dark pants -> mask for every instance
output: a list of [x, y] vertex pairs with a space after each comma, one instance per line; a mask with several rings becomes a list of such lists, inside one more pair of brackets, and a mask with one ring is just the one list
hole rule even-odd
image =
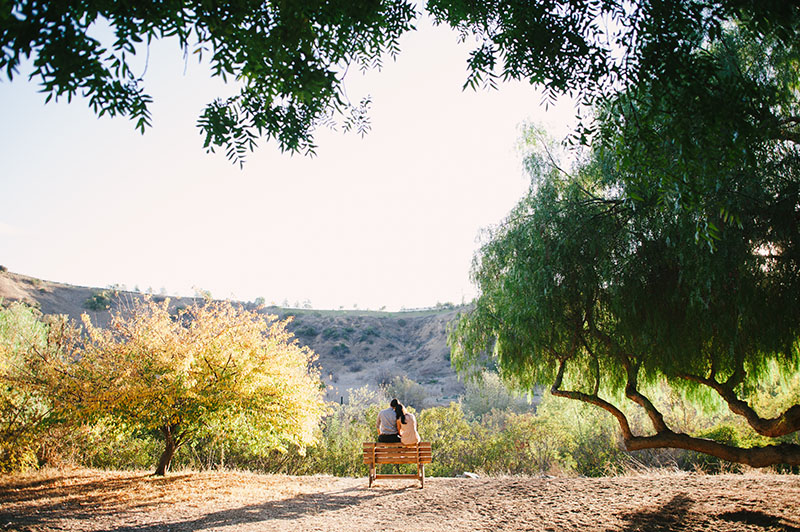
[[401, 442], [400, 436], [397, 434], [380, 434], [378, 438], [378, 442], [387, 443], [397, 443]]

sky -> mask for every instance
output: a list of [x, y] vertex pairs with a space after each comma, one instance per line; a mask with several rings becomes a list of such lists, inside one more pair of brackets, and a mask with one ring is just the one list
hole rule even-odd
[[482, 229], [498, 224], [528, 189], [517, 145], [523, 122], [539, 123], [555, 138], [563, 138], [575, 123], [573, 104], [564, 100], [546, 110], [539, 92], [527, 83], [506, 83], [495, 91], [463, 90], [469, 49], [449, 28], [436, 28], [424, 20], [401, 40], [401, 53], [378, 71], [348, 73], [347, 90], [352, 102], [371, 94], [371, 130], [365, 137], [322, 129], [316, 132], [317, 157], [282, 154], [276, 145], [262, 142], [241, 170], [221, 153], [206, 154], [195, 122], [206, 103], [235, 92], [193, 59], [186, 61], [175, 42], [151, 44], [143, 85], [152, 98], [153, 126], [142, 136], [126, 118], [97, 118], [82, 99], [46, 104], [35, 83], [22, 76], [0, 82], [0, 264], [14, 272], [80, 286], [106, 287], [112, 285], [184, 296], [207, 290], [213, 297], [249, 301], [260, 298], [277, 305], [307, 303], [318, 309], [407, 309], [470, 301], [477, 293], [468, 276]]

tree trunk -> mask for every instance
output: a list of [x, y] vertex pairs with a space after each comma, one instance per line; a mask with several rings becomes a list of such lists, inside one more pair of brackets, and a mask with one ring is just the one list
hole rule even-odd
[[[743, 448], [724, 444], [710, 440], [673, 432], [667, 428], [662, 416], [649, 400], [636, 389], [635, 382], [630, 373], [626, 391], [627, 396], [646, 410], [657, 433], [651, 436], [634, 436], [624, 413], [612, 404], [600, 398], [596, 395], [560, 389], [567, 360], [562, 360], [551, 390], [552, 395], [580, 401], [598, 406], [616, 417], [620, 427], [626, 449], [630, 451], [660, 448], [679, 448], [704, 453], [725, 460], [758, 468], [779, 465], [800, 466], [800, 445], [783, 443], [761, 447]], [[797, 416], [797, 406], [793, 406], [784, 416], [791, 422], [792, 416]]]
[[696, 438], [684, 434], [668, 431], [651, 436], [626, 438], [624, 442], [628, 451], [657, 448], [679, 448], [707, 454], [728, 461], [747, 465], [757, 468], [778, 465], [784, 465], [795, 466], [800, 465], [800, 445], [784, 443], [752, 448], [743, 448], [732, 446], [701, 438]]
[[165, 476], [169, 468], [171, 461], [178, 446], [173, 435], [174, 427], [168, 426], [164, 426], [161, 430], [165, 437], [165, 448], [161, 456], [154, 475], [161, 476]]

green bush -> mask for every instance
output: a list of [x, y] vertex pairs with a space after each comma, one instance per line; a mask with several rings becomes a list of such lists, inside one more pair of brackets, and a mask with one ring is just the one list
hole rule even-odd
[[330, 353], [335, 356], [340, 357], [346, 354], [350, 353], [350, 349], [348, 345], [344, 343], [339, 343], [333, 347]]
[[462, 402], [466, 414], [472, 419], [479, 419], [492, 410], [499, 410], [519, 413], [530, 411], [534, 409], [531, 399], [525, 394], [509, 389], [501, 380], [497, 373], [484, 371], [480, 376], [465, 383], [465, 390]]
[[[422, 440], [432, 442], [433, 462], [425, 468], [431, 476], [453, 476], [468, 471], [474, 471], [478, 469], [480, 464], [476, 457], [480, 455], [480, 450], [475, 444], [479, 440], [483, 440], [484, 429], [478, 425], [471, 425], [465, 418], [460, 403], [452, 402], [446, 407], [435, 407], [424, 410], [418, 414], [418, 430]], [[474, 433], [478, 433], [477, 439]]]
[[389, 380], [382, 389], [387, 398], [396, 398], [405, 405], [420, 409], [422, 408], [428, 394], [423, 386], [405, 376], [397, 376]]
[[105, 290], [95, 293], [85, 300], [84, 307], [90, 310], [97, 311], [102, 311], [110, 308], [112, 299], [112, 294]]
[[337, 405], [333, 413], [324, 419], [319, 444], [309, 449], [308, 458], [310, 463], [309, 472], [323, 473], [341, 476], [360, 476], [366, 474], [366, 468], [363, 463], [362, 452], [362, 443], [366, 441], [375, 441], [377, 437], [376, 425], [377, 413], [383, 406], [383, 400], [378, 394], [365, 387], [350, 391], [348, 403], [341, 405]]
[[358, 340], [360, 342], [367, 342], [372, 343], [372, 337], [380, 337], [380, 333], [374, 326], [370, 326], [363, 330]]
[[349, 327], [348, 328], [326, 327], [322, 332], [322, 337], [326, 340], [349, 339], [349, 335], [353, 332], [353, 329]]
[[316, 329], [309, 325], [301, 325], [294, 330], [294, 334], [299, 337], [308, 338], [316, 337], [318, 333]]
[[[741, 472], [742, 466], [739, 464], [728, 462], [712, 456], [692, 451], [685, 451], [682, 458], [686, 462], [693, 465], [695, 469], [701, 470], [707, 473]], [[723, 424], [695, 433], [694, 436], [709, 439], [724, 444], [736, 446], [741, 446], [742, 444], [740, 431], [734, 426], [727, 424]]]

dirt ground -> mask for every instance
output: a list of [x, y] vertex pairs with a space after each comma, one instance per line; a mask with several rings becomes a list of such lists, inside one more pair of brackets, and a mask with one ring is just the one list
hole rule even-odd
[[96, 531], [139, 532], [172, 531], [510, 531], [716, 531], [800, 532], [800, 477], [757, 473], [715, 476], [680, 473], [660, 473], [608, 478], [515, 477], [470, 479], [454, 478], [429, 478], [423, 490], [411, 480], [379, 480], [373, 488], [367, 488], [367, 478], [293, 477], [235, 472], [177, 472], [161, 479], [142, 472], [105, 472], [79, 469], [71, 470], [48, 470], [33, 474], [0, 476], [0, 531]]

